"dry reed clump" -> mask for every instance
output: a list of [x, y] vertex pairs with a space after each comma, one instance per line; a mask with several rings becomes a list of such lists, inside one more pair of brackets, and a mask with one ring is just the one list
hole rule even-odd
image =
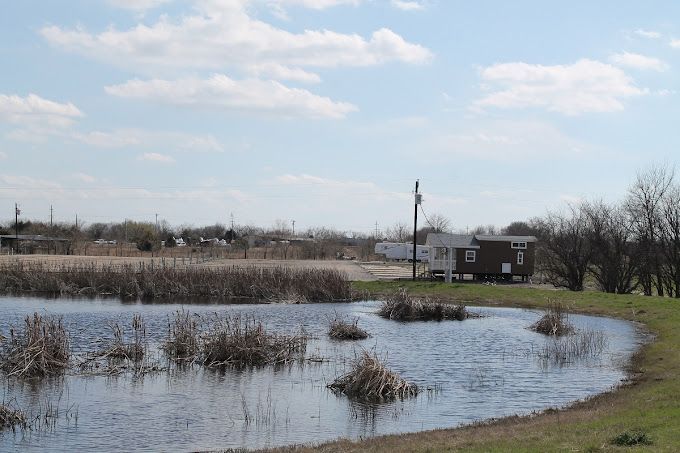
[[387, 400], [397, 398], [404, 398], [418, 395], [419, 390], [418, 386], [408, 382], [392, 371], [375, 355], [363, 350], [361, 357], [354, 362], [352, 370], [348, 373], [339, 377], [327, 386], [333, 391], [344, 394], [351, 398]]
[[147, 347], [146, 336], [146, 325], [142, 316], [138, 314], [134, 314], [131, 322], [132, 333], [130, 341], [125, 341], [125, 336], [124, 331], [119, 323], [114, 323], [110, 325], [113, 332], [113, 339], [109, 347], [98, 355], [102, 358], [125, 359], [136, 363], [142, 360], [146, 352]]
[[70, 355], [69, 338], [60, 317], [43, 317], [36, 312], [31, 316], [26, 316], [23, 330], [16, 332], [13, 326], [10, 330], [10, 338], [0, 343], [0, 369], [6, 372], [8, 376], [13, 376], [30, 378], [56, 374], [68, 367]]
[[469, 313], [463, 304], [454, 305], [441, 303], [430, 301], [428, 299], [422, 300], [411, 297], [405, 289], [400, 292], [390, 296], [384, 301], [378, 312], [379, 316], [389, 319], [401, 321], [457, 320], [461, 321], [477, 315]]
[[560, 336], [574, 333], [574, 327], [569, 323], [567, 311], [559, 302], [551, 303], [551, 304], [545, 315], [529, 327], [532, 330], [547, 335]]
[[0, 432], [6, 429], [12, 429], [14, 430], [17, 426], [23, 429], [28, 428], [28, 422], [26, 417], [24, 413], [19, 410], [15, 410], [8, 407], [4, 405], [0, 404]]
[[203, 362], [208, 366], [232, 365], [241, 366], [259, 366], [284, 363], [303, 358], [308, 338], [303, 332], [297, 335], [284, 335], [267, 332], [262, 323], [251, 317], [242, 317], [238, 315], [228, 315], [223, 318], [214, 317], [207, 332], [203, 334], [202, 345]]
[[55, 268], [36, 263], [22, 263], [4, 264], [0, 269], [0, 292], [10, 293], [21, 292], [40, 292], [64, 295], [113, 295], [125, 298], [152, 299], [172, 297], [202, 297], [226, 299], [233, 298], [249, 298], [271, 301], [291, 300], [317, 302], [345, 301], [352, 298], [351, 284], [344, 273], [333, 269], [315, 269], [238, 267], [182, 269], [162, 266], [125, 265], [121, 266], [88, 264], [84, 265], [65, 265]]
[[602, 331], [584, 330], [568, 336], [561, 338], [554, 336], [551, 341], [548, 341], [544, 347], [539, 353], [541, 359], [560, 365], [574, 362], [581, 359], [594, 358], [599, 357], [607, 347], [608, 343], [606, 335]]
[[168, 321], [168, 337], [163, 346], [163, 349], [169, 357], [177, 361], [193, 361], [198, 355], [200, 351], [200, 333], [197, 320], [193, 317], [189, 311], [183, 309], [175, 312], [172, 322]]
[[358, 317], [352, 321], [350, 321], [337, 315], [330, 322], [328, 335], [332, 338], [339, 340], [359, 340], [368, 338], [368, 333], [364, 330], [358, 327]]

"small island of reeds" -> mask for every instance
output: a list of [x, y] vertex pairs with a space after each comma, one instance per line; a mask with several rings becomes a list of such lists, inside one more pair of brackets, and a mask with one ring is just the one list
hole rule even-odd
[[410, 296], [406, 290], [402, 290], [387, 297], [378, 311], [378, 315], [384, 318], [400, 321], [429, 321], [456, 320], [461, 321], [473, 317], [479, 317], [479, 315], [469, 312], [463, 304], [450, 304], [433, 301], [427, 298], [420, 299]]

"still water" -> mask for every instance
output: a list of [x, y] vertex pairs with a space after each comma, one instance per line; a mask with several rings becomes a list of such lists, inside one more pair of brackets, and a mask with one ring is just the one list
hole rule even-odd
[[[536, 310], [468, 307], [485, 317], [463, 321], [401, 323], [380, 318], [375, 313], [380, 303], [371, 301], [347, 304], [282, 305], [150, 304], [121, 302], [117, 300], [19, 298], [0, 296], [0, 332], [7, 335], [10, 325], [21, 325], [24, 315], [38, 312], [62, 316], [70, 334], [75, 355], [97, 350], [102, 345], [96, 340], [111, 337], [110, 321], [117, 321], [128, 327], [133, 314], [141, 314], [146, 322], [151, 352], [165, 339], [169, 317], [181, 307], [200, 315], [238, 313], [262, 319], [270, 332], [295, 333], [302, 325], [314, 338], [307, 345], [307, 357], [324, 359], [283, 366], [241, 370], [212, 370], [197, 366], [135, 376], [130, 373], [116, 376], [86, 376], [72, 370], [62, 377], [37, 383], [21, 382], [0, 375], [0, 401], [9, 402], [30, 414], [44, 413], [47, 406], [59, 409], [59, 416], [49, 429], [0, 433], [0, 451], [183, 451], [243, 447], [254, 448], [317, 442], [343, 437], [354, 438], [455, 426], [463, 423], [560, 406], [608, 390], [626, 377], [622, 368], [642, 340], [633, 324], [608, 318], [573, 315], [569, 318], [576, 328], [604, 332], [608, 345], [600, 356], [558, 366], [536, 356], [549, 339], [526, 328], [542, 315]], [[325, 386], [350, 369], [351, 362], [363, 349], [374, 350], [401, 376], [427, 389], [416, 398], [373, 405], [358, 403], [330, 392]], [[367, 330], [372, 337], [356, 342], [339, 342], [326, 339], [328, 321], [337, 314], [359, 319], [359, 326]]]

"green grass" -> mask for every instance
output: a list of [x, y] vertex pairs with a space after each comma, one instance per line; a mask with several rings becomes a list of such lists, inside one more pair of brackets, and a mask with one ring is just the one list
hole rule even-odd
[[[564, 410], [550, 410], [534, 417], [511, 417], [461, 428], [379, 437], [358, 442], [342, 440], [316, 447], [320, 451], [328, 452], [343, 451], [435, 452], [460, 450], [485, 452], [528, 451], [680, 451], [680, 300], [632, 295], [615, 295], [596, 292], [584, 292], [578, 293], [506, 286], [489, 286], [473, 284], [451, 284], [422, 282], [354, 282], [354, 289], [377, 295], [393, 293], [404, 287], [415, 295], [426, 295], [454, 302], [465, 302], [469, 304], [521, 307], [548, 307], [549, 303], [558, 301], [574, 312], [605, 315], [640, 322], [655, 338], [634, 356], [630, 367], [633, 378], [630, 384], [613, 391], [576, 404]], [[640, 443], [631, 446], [621, 446], [612, 440], [626, 437], [626, 433], [636, 433], [650, 444]], [[294, 450], [304, 451], [313, 448], [303, 447]]]

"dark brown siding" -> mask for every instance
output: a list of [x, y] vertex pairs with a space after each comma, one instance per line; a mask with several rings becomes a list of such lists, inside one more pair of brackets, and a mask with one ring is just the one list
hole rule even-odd
[[[535, 257], [535, 243], [531, 242], [527, 243], [527, 249], [515, 249], [511, 248], [511, 242], [491, 241], [479, 241], [480, 248], [476, 250], [476, 260], [473, 264], [465, 261], [466, 253], [466, 249], [457, 249], [456, 258], [456, 269], [455, 273], [476, 274], [502, 274], [502, 263], [511, 263], [511, 271], [513, 275], [533, 275], [534, 271]], [[517, 264], [517, 260], [518, 252], [524, 252], [524, 263], [521, 265]]]

